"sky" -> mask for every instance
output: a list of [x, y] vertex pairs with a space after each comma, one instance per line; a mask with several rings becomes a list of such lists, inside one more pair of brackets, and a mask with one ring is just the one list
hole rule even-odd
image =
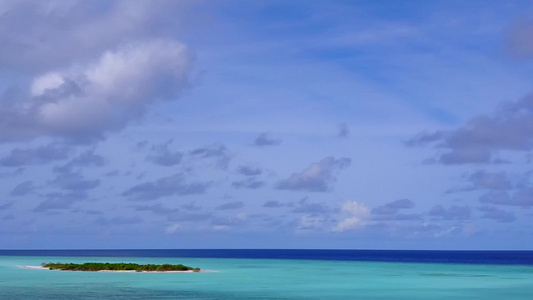
[[533, 250], [533, 2], [526, 1], [347, 1], [220, 0], [162, 1], [0, 0], [0, 249], [225, 248], [454, 249]]

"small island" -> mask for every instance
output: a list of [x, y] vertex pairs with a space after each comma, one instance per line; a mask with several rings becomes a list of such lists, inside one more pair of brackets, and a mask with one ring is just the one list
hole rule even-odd
[[151, 264], [142, 265], [134, 263], [98, 263], [92, 262], [80, 264], [70, 263], [42, 263], [41, 266], [50, 270], [79, 271], [87, 271], [96, 272], [100, 271], [107, 272], [200, 272], [201, 268], [193, 268], [180, 264], [176, 265], [168, 264], [157, 265]]

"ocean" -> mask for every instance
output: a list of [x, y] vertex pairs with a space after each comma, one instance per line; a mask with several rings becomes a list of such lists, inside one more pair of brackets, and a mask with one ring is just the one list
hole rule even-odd
[[[384, 251], [362, 250], [0, 250], [0, 299], [210, 299], [428, 299], [533, 299], [533, 251]], [[187, 265], [217, 272], [193, 273], [113, 273], [54, 271], [22, 268], [21, 266], [37, 266], [44, 262], [127, 262], [161, 264], [166, 263]]]

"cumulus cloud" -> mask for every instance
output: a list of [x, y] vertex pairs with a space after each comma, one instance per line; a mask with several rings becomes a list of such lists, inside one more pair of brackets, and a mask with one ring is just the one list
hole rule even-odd
[[335, 159], [334, 157], [327, 157], [319, 162], [313, 163], [311, 165], [301, 172], [295, 173], [288, 178], [279, 182], [277, 185], [277, 189], [298, 191], [321, 192], [326, 192], [331, 190], [333, 184], [336, 180], [339, 171], [349, 166], [352, 161], [348, 158]]
[[29, 194], [33, 192], [36, 188], [33, 181], [25, 181], [15, 186], [11, 192], [10, 191], [10, 195], [15, 196], [24, 196]]
[[90, 166], [95, 167], [99, 167], [104, 166], [106, 162], [103, 156], [93, 153], [96, 151], [94, 150], [89, 150], [84, 152], [77, 156], [64, 165], [55, 167], [54, 171], [61, 173], [73, 172], [73, 169], [77, 167], [86, 167]]
[[516, 219], [514, 212], [505, 211], [498, 208], [492, 207], [481, 207], [477, 209], [482, 212], [483, 212], [482, 218], [492, 219], [501, 222], [514, 222]]
[[203, 194], [211, 184], [205, 182], [187, 183], [184, 174], [178, 173], [171, 176], [161, 178], [155, 181], [139, 184], [134, 186], [122, 193], [122, 195], [127, 197], [131, 200], [155, 200], [164, 197], [176, 195], [182, 196], [186, 195]]
[[15, 202], [10, 202], [0, 205], [0, 211], [9, 209], [13, 204]]
[[17, 176], [23, 174], [25, 170], [25, 167], [20, 167], [15, 170], [6, 172], [4, 172], [0, 173], [0, 179], [4, 178], [8, 178]]
[[195, 156], [203, 158], [217, 158], [224, 157], [228, 156], [228, 151], [226, 147], [223, 145], [215, 144], [213, 145], [207, 146], [195, 149], [189, 152], [189, 154]]
[[238, 216], [230, 216], [216, 217], [212, 218], [211, 223], [215, 228], [219, 230], [237, 226], [240, 226], [244, 224], [246, 220], [245, 216], [241, 215], [236, 215]]
[[50, 182], [51, 185], [56, 186], [62, 189], [69, 190], [88, 190], [96, 188], [101, 184], [99, 179], [90, 180], [85, 178], [82, 174], [75, 172], [67, 172], [59, 174], [52, 180]]
[[342, 213], [344, 217], [332, 230], [336, 232], [341, 232], [355, 229], [360, 228], [366, 225], [366, 221], [370, 213], [369, 208], [365, 204], [354, 201], [350, 201], [342, 203]]
[[399, 213], [394, 215], [382, 216], [375, 218], [375, 220], [386, 221], [403, 221], [420, 220], [424, 218], [419, 214], [412, 213], [410, 214], [405, 214]]
[[191, 211], [197, 211], [201, 209], [201, 206], [197, 205], [193, 202], [190, 203], [181, 205], [180, 207], [186, 210]]
[[61, 210], [68, 209], [76, 202], [87, 198], [87, 194], [83, 191], [71, 191], [73, 192], [61, 193], [50, 193], [43, 196], [46, 199], [37, 205], [34, 209], [35, 212], [43, 212], [49, 210]]
[[185, 46], [173, 40], [156, 39], [129, 43], [104, 52], [92, 62], [84, 64], [77, 64], [65, 69], [51, 71], [34, 78], [27, 97], [16, 101], [5, 100], [0, 103], [0, 139], [32, 138], [43, 135], [63, 137], [68, 139], [85, 141], [103, 138], [106, 132], [121, 129], [130, 122], [143, 116], [151, 103], [163, 99], [173, 99], [187, 84], [187, 76], [191, 63], [191, 59]]
[[330, 210], [327, 206], [322, 203], [314, 202], [309, 202], [307, 198], [303, 198], [298, 202], [292, 210], [293, 213], [297, 213], [316, 214], [321, 214], [328, 213]]
[[258, 168], [250, 166], [240, 166], [237, 168], [237, 172], [241, 175], [248, 176], [256, 176], [261, 174], [262, 172], [262, 170]]
[[415, 203], [408, 199], [400, 199], [385, 204], [372, 209], [371, 213], [373, 216], [373, 220], [378, 221], [401, 221], [418, 220], [423, 217], [418, 214], [410, 214], [400, 213], [401, 210], [410, 209], [415, 207]]
[[422, 133], [408, 141], [407, 145], [413, 146], [430, 144], [443, 151], [436, 159], [437, 162], [448, 165], [474, 163], [482, 164], [493, 163], [499, 163], [498, 159], [494, 157], [496, 152], [500, 150], [528, 151], [533, 150], [533, 96], [529, 95], [517, 101], [503, 103], [493, 115], [483, 115], [472, 119], [463, 127], [450, 131], [440, 131], [432, 133]]
[[154, 213], [159, 214], [165, 215], [179, 212], [179, 209], [175, 208], [171, 208], [162, 206], [160, 203], [156, 203], [158, 204], [150, 205], [138, 206], [134, 206], [135, 211], [149, 211]]
[[168, 234], [172, 234], [181, 229], [181, 227], [180, 225], [176, 223], [177, 224], [172, 224], [166, 227], [165, 229], [165, 233]]
[[53, 144], [47, 144], [49, 145], [42, 146], [35, 148], [16, 148], [11, 150], [9, 154], [0, 159], [0, 165], [7, 167], [18, 167], [28, 165], [34, 165], [45, 164], [50, 162], [59, 160], [63, 160], [67, 158], [72, 149], [70, 147]]
[[192, 58], [185, 46], [169, 37], [175, 35], [176, 26], [168, 26], [170, 20], [175, 25], [187, 17], [187, 4], [182, 1], [106, 1], [105, 5], [80, 1], [57, 0], [51, 1], [0, 1], [0, 43], [2, 47], [0, 54], [1, 73], [3, 80], [2, 90], [8, 90], [0, 100], [0, 140], [17, 140], [45, 135], [84, 141], [102, 138], [106, 132], [123, 128], [126, 124], [141, 117], [150, 108], [151, 104], [162, 99], [173, 99], [186, 86]]
[[245, 176], [244, 179], [234, 181], [232, 184], [233, 187], [239, 189], [258, 189], [264, 186], [266, 182], [257, 178], [264, 172], [260, 169], [255, 167], [240, 165], [235, 171], [240, 175]]
[[248, 189], [258, 189], [264, 186], [265, 182], [258, 180], [254, 177], [250, 177], [243, 180], [232, 182], [232, 186], [235, 188], [239, 189], [243, 188]]
[[529, 207], [533, 206], [533, 188], [524, 188], [518, 190], [513, 193], [510, 193], [506, 191], [492, 191], [479, 197], [479, 201], [483, 203], [512, 206]]
[[266, 201], [263, 205], [263, 207], [268, 208], [276, 208], [285, 206], [284, 204], [278, 201], [274, 200], [268, 200], [270, 201]]
[[[450, 189], [445, 192], [450, 193], [470, 191], [477, 190], [507, 190], [512, 189], [514, 185], [509, 178], [506, 172], [493, 172], [484, 170], [480, 170], [472, 173], [467, 177], [467, 181], [470, 182], [470, 185], [459, 187], [455, 187]], [[520, 186], [520, 183], [515, 185]]]
[[153, 153], [147, 156], [147, 160], [155, 164], [163, 166], [172, 166], [176, 165], [180, 163], [183, 157], [182, 153], [178, 151], [173, 151], [169, 149], [169, 146], [172, 141], [170, 141], [162, 145], [157, 145], [152, 148]]
[[377, 207], [373, 209], [372, 209], [371, 213], [377, 215], [392, 215], [396, 214], [402, 209], [409, 209], [414, 207], [415, 203], [412, 201], [408, 199], [400, 199]]
[[120, 175], [120, 172], [117, 170], [111, 170], [113, 171], [109, 171], [104, 174], [107, 177], [115, 177]]
[[218, 144], [214, 144], [208, 146], [202, 147], [189, 151], [189, 155], [196, 158], [207, 159], [215, 159], [216, 166], [221, 169], [227, 169], [227, 168], [232, 156], [231, 155], [225, 145]]
[[469, 180], [472, 184], [475, 189], [483, 189], [500, 190], [511, 189], [512, 185], [508, 178], [506, 172], [494, 172], [482, 171], [478, 171], [473, 173], [469, 176]]
[[[168, 36], [169, 30], [168, 21], [178, 19], [177, 15], [183, 16], [186, 7], [182, 1], [163, 1], [159, 0], [147, 1], [105, 1], [105, 5], [83, 1], [60, 0], [46, 1], [19, 0], [15, 1], [4, 0], [0, 2], [0, 39], [3, 47], [0, 56], [0, 64], [9, 70], [38, 72], [58, 66], [70, 65], [88, 58], [104, 49], [108, 49], [125, 40], [133, 40], [156, 36]], [[15, 27], [17, 34], [12, 34]]]
[[324, 217], [320, 215], [306, 215], [301, 217], [297, 225], [297, 230], [301, 231], [314, 230], [318, 230], [322, 228], [325, 221]]
[[460, 206], [454, 205], [448, 208], [446, 208], [441, 205], [436, 205], [429, 211], [429, 216], [446, 220], [467, 220], [471, 218], [472, 210], [469, 206]]
[[254, 145], [257, 146], [273, 146], [281, 144], [281, 140], [279, 139], [274, 138], [270, 137], [267, 133], [261, 133], [254, 141]]
[[239, 209], [244, 207], [244, 203], [241, 201], [237, 201], [233, 202], [230, 202], [223, 204], [220, 205], [214, 208], [217, 210], [228, 210]]

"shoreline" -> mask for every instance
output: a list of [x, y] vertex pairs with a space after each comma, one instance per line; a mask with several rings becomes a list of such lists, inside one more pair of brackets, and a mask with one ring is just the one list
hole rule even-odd
[[51, 270], [51, 269], [40, 266], [20, 265], [22, 266], [18, 266], [23, 269], [40, 270], [62, 271], [71, 272], [92, 272], [113, 273], [213, 273], [218, 271], [210, 270], [201, 270], [196, 272], [191, 270], [183, 271], [146, 271], [124, 270], [109, 270], [87, 271], [65, 270]]

